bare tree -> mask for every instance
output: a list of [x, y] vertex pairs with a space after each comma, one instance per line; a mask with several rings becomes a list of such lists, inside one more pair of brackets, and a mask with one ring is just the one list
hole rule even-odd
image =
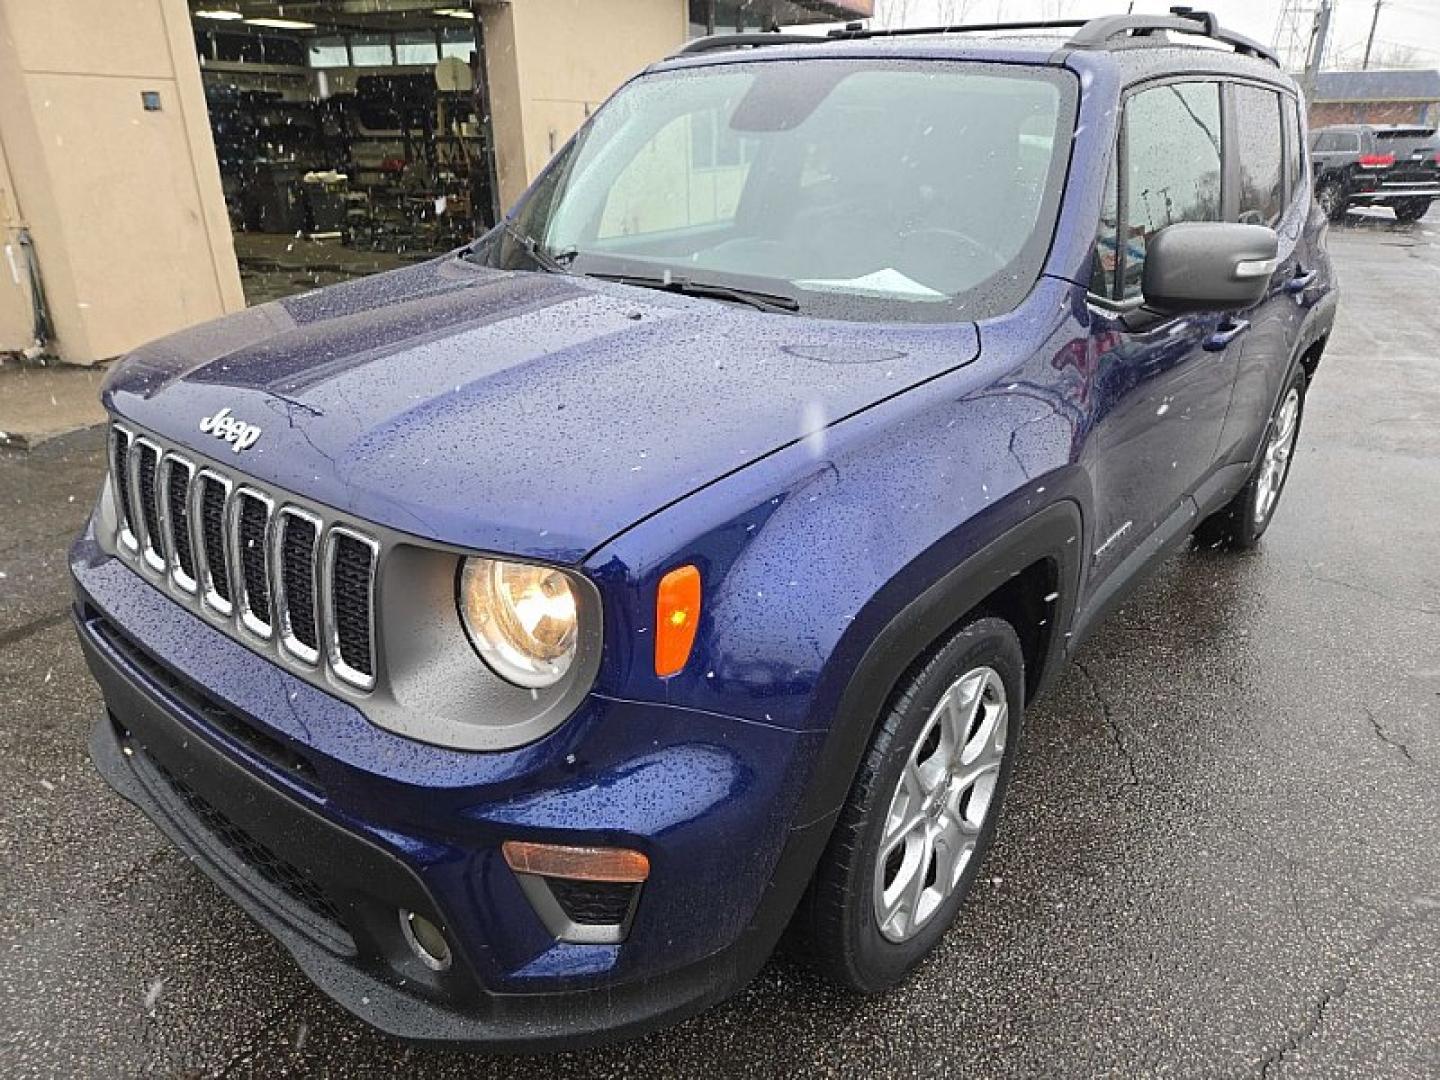
[[[1434, 67], [1433, 58], [1422, 54], [1414, 47], [1404, 44], [1391, 43], [1378, 46], [1372, 50], [1369, 65], [1369, 69], [1412, 69]], [[1333, 66], [1338, 70], [1361, 70], [1364, 66], [1363, 57], [1356, 48], [1346, 50], [1335, 58]]]
[[944, 25], [960, 25], [968, 22], [971, 10], [976, 6], [977, 0], [945, 0], [939, 11], [939, 22]]
[[878, 0], [876, 5], [875, 16], [872, 21], [873, 25], [882, 28], [898, 28], [906, 25], [911, 5], [910, 0]]

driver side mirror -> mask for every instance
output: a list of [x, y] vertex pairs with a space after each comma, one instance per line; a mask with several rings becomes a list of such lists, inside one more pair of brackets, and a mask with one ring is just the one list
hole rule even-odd
[[1166, 314], [1196, 311], [1230, 311], [1249, 307], [1262, 300], [1278, 263], [1278, 236], [1266, 226], [1225, 222], [1182, 222], [1160, 229], [1147, 241], [1142, 283], [1144, 306]]

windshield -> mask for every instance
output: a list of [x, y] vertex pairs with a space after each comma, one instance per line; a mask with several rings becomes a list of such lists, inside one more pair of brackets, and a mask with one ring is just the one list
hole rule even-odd
[[1010, 309], [1032, 285], [1048, 248], [1073, 120], [1073, 80], [1057, 69], [928, 61], [844, 60], [735, 62], [647, 75], [623, 88], [557, 158], [507, 228], [488, 235], [473, 256], [491, 265], [521, 269], [547, 268], [688, 286], [721, 285], [786, 299], [790, 308], [817, 316], [866, 320], [968, 320]]

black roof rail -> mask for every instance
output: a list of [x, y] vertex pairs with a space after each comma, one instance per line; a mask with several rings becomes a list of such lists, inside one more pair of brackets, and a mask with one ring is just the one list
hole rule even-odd
[[1143, 15], [1125, 15], [1103, 16], [1087, 21], [1067, 45], [1075, 49], [1105, 49], [1117, 38], [1147, 37], [1159, 31], [1171, 31], [1208, 37], [1229, 45], [1239, 54], [1252, 56], [1280, 66], [1279, 58], [1273, 51], [1252, 39], [1221, 27], [1213, 14], [1179, 6], [1171, 8], [1172, 14], [1167, 16]]
[[899, 37], [906, 36], [998, 31], [1025, 31], [1029, 30], [1081, 28], [1088, 24], [1086, 19], [1059, 19], [1055, 20], [1038, 20], [894, 28], [866, 29], [857, 23], [848, 24], [844, 29], [831, 29], [827, 36], [832, 39], [859, 39], [879, 37]]
[[692, 40], [671, 56], [691, 55], [717, 50], [787, 44], [817, 44], [829, 41], [928, 35], [1061, 29], [1077, 29], [1064, 47], [1081, 50], [1110, 48], [1117, 39], [1146, 39], [1165, 31], [1204, 36], [1231, 46], [1238, 54], [1251, 56], [1281, 66], [1278, 56], [1270, 49], [1248, 37], [1223, 28], [1212, 13], [1175, 6], [1169, 15], [1116, 15], [1085, 19], [1062, 19], [914, 27], [869, 29], [858, 23], [849, 23], [842, 29], [830, 30], [826, 36], [768, 32], [757, 32], [713, 35]]
[[829, 39], [824, 36], [770, 32], [750, 32], [712, 35], [691, 40], [670, 56], [692, 55], [724, 49], [733, 49], [785, 44], [824, 43]]
[[1065, 19], [956, 25], [868, 29], [858, 22], [849, 23], [842, 29], [831, 29], [825, 36], [771, 32], [749, 32], [710, 35], [692, 40], [670, 55], [674, 57], [698, 54], [718, 50], [786, 44], [817, 44], [831, 41], [989, 31], [1017, 31], [1056, 28], [1080, 28], [1086, 25], [1087, 19]]

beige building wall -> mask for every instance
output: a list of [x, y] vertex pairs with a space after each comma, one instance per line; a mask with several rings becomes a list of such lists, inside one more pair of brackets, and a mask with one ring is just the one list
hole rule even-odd
[[485, 52], [501, 207], [506, 212], [530, 182], [587, 117], [627, 78], [681, 46], [687, 40], [688, 8], [685, 0], [517, 0], [483, 7]]
[[18, 243], [19, 230], [22, 226], [15, 200], [3, 148], [0, 142], [0, 247], [4, 262], [0, 264], [0, 352], [22, 350], [30, 345], [32, 324], [30, 296], [23, 256]]
[[[56, 332], [53, 348], [63, 359], [84, 364], [115, 356], [151, 339], [244, 306], [185, 0], [0, 0], [0, 149], [13, 184], [12, 220], [4, 220], [8, 240], [21, 222], [31, 231]], [[7, 285], [0, 289], [0, 350], [29, 345], [28, 290], [23, 296], [23, 340], [15, 340], [9, 265], [0, 268]], [[146, 111], [141, 93], [159, 92], [160, 111]]]

